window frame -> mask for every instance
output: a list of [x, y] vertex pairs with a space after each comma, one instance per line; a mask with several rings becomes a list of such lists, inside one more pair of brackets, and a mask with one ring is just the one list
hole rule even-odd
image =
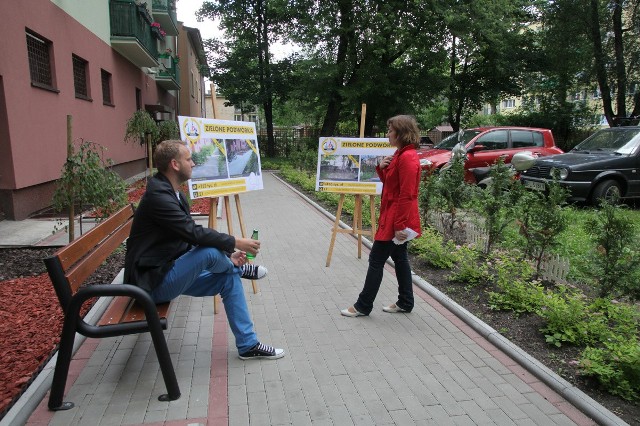
[[[103, 105], [114, 107], [115, 106], [113, 96], [112, 74], [105, 70], [101, 68], [101, 85], [103, 101]], [[107, 83], [106, 92], [105, 90], [105, 76]], [[107, 94], [108, 98], [104, 95]]]
[[[89, 73], [89, 65], [88, 61], [76, 54], [72, 54], [72, 67], [74, 87], [74, 93], [76, 98], [88, 101], [92, 101], [91, 94], [90, 82]], [[79, 92], [79, 88], [78, 84], [80, 80], [85, 80], [81, 83], [83, 83], [86, 93]], [[82, 76], [77, 74], [78, 70], [82, 72]]]
[[[56, 83], [56, 78], [52, 50], [53, 43], [49, 40], [30, 30], [26, 29], [25, 33], [26, 37], [26, 46], [31, 86], [42, 89], [54, 92], [59, 93]], [[37, 44], [30, 43], [30, 39], [40, 43], [43, 48], [40, 52], [43, 55], [39, 58], [36, 53], [32, 47], [37, 47]], [[39, 67], [44, 68], [48, 76], [48, 81], [42, 81], [37, 78], [41, 73]]]

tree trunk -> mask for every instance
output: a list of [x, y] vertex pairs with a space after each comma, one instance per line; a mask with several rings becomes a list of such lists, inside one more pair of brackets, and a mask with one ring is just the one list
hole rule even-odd
[[333, 79], [333, 83], [329, 89], [329, 101], [327, 107], [327, 111], [323, 123], [321, 131], [322, 136], [334, 136], [339, 119], [343, 100], [341, 93], [347, 68], [347, 53], [350, 46], [350, 40], [352, 38], [353, 29], [351, 19], [351, 11], [352, 5], [350, 0], [339, 2], [340, 13], [339, 14], [340, 24], [339, 41], [336, 59], [337, 70]]
[[[611, 2], [614, 8], [613, 13], [614, 46], [616, 79], [617, 86], [616, 103], [618, 120], [627, 118], [626, 103], [627, 79], [625, 67], [623, 41], [622, 16], [622, 0], [615, 0]], [[623, 123], [618, 123], [619, 125]]]
[[600, 31], [599, 0], [590, 0], [591, 12], [590, 35], [593, 45], [595, 64], [595, 68], [598, 84], [601, 92], [604, 112], [606, 119], [610, 127], [615, 127], [617, 122], [612, 107], [612, 102], [610, 88], [607, 81], [605, 58]]

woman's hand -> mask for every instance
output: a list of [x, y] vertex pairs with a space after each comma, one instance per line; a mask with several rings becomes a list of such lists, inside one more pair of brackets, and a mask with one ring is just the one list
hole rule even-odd
[[233, 264], [237, 267], [239, 267], [247, 263], [246, 253], [243, 251], [235, 251], [235, 252], [231, 254], [230, 258]]
[[399, 242], [406, 240], [406, 239], [408, 236], [408, 234], [403, 230], [399, 230], [401, 231], [395, 231], [395, 237]]
[[236, 238], [235, 248], [242, 251], [255, 255], [257, 254], [260, 248], [260, 241], [248, 238]]
[[383, 169], [387, 167], [390, 163], [393, 158], [393, 154], [392, 156], [387, 156], [382, 159], [379, 164], [380, 169]]

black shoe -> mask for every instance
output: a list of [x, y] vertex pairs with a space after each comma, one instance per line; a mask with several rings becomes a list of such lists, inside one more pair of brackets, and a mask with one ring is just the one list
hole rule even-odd
[[244, 360], [253, 359], [259, 359], [263, 358], [268, 359], [278, 359], [283, 357], [286, 352], [282, 349], [274, 348], [268, 345], [258, 343], [251, 349], [245, 353], [239, 354], [239, 358]]
[[242, 273], [241, 277], [245, 279], [256, 280], [262, 279], [266, 276], [268, 272], [267, 268], [261, 265], [258, 265], [247, 263], [240, 267]]

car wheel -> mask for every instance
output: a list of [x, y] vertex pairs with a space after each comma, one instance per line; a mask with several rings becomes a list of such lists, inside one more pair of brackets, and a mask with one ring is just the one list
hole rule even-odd
[[620, 185], [614, 180], [606, 180], [599, 183], [594, 189], [592, 194], [591, 199], [592, 204], [597, 204], [601, 198], [609, 202], [615, 202], [619, 200], [622, 195]]

